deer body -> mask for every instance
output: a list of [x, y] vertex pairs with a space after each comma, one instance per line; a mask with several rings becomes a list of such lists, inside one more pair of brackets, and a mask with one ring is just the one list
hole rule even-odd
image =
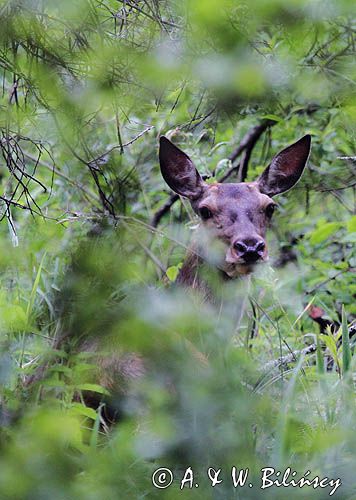
[[[299, 180], [308, 159], [311, 140], [307, 135], [275, 156], [270, 164], [255, 182], [239, 183], [222, 183], [208, 184], [204, 182], [188, 156], [163, 136], [160, 140], [160, 166], [163, 177], [167, 183], [175, 192], [189, 200], [194, 211], [200, 217], [201, 221], [194, 243], [188, 252], [177, 280], [183, 286], [202, 290], [206, 298], [213, 298], [202, 276], [205, 266], [213, 266], [223, 278], [230, 279], [251, 273], [258, 262], [265, 261], [268, 257], [267, 245], [265, 240], [266, 230], [276, 204], [273, 200], [274, 196], [291, 188]], [[116, 398], [108, 400], [108, 420], [116, 419], [117, 395], [123, 396], [133, 380], [140, 378], [146, 371], [145, 362], [138, 353], [124, 353], [112, 346], [105, 345], [100, 338], [90, 338], [80, 343], [79, 350], [97, 354], [94, 380], [110, 391]], [[27, 387], [42, 380], [48, 364], [44, 364], [27, 382]], [[96, 408], [102, 399], [97, 393], [89, 393], [85, 397], [87, 404]], [[87, 277], [88, 270], [86, 264], [78, 271], [81, 279]], [[59, 341], [62, 349], [69, 336], [64, 335]], [[75, 298], [76, 289], [71, 292]], [[68, 301], [68, 292], [64, 295]]]
[[223, 183], [207, 184], [201, 177], [190, 158], [165, 137], [161, 137], [159, 157], [162, 176], [172, 190], [189, 200], [194, 211], [201, 219], [197, 241], [188, 253], [177, 280], [182, 285], [200, 289], [199, 269], [205, 262], [213, 260], [216, 266], [226, 278], [234, 278], [251, 273], [258, 262], [266, 261], [268, 257], [266, 238], [266, 231], [276, 205], [272, 197], [290, 189], [297, 183], [302, 174], [310, 153], [311, 139], [310, 135], [306, 135], [298, 141], [276, 155], [270, 164], [256, 181], [243, 183]]

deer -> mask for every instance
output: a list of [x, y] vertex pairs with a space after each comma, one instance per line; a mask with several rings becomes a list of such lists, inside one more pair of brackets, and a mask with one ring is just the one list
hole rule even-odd
[[[160, 137], [159, 158], [161, 172], [164, 180], [172, 190], [189, 201], [193, 210], [200, 218], [201, 229], [209, 236], [202, 243], [200, 232], [190, 248], [177, 279], [178, 286], [200, 289], [208, 296], [206, 285], [199, 275], [206, 262], [210, 265], [209, 255], [214, 247], [214, 243], [219, 243], [219, 258], [214, 261], [220, 274], [228, 280], [252, 273], [256, 265], [267, 260], [268, 254], [266, 239], [266, 231], [276, 205], [273, 197], [290, 189], [298, 182], [306, 165], [310, 153], [311, 141], [310, 135], [305, 135], [300, 140], [278, 153], [256, 181], [239, 183], [216, 183], [210, 184], [204, 181], [190, 157], [164, 136]], [[111, 395], [104, 398], [105, 404], [104, 425], [115, 423], [120, 417], [120, 402], [128, 393], [133, 382], [141, 379], [148, 371], [146, 360], [138, 353], [132, 352], [126, 353], [112, 346], [109, 351], [97, 336], [85, 337], [78, 343], [77, 349], [94, 355], [95, 365], [94, 381], [104, 387]], [[44, 378], [50, 364], [44, 363], [26, 382], [26, 387], [34, 386]], [[97, 409], [103, 400], [102, 395], [88, 391], [83, 396], [87, 405]], [[71, 329], [69, 325], [64, 336], [60, 337], [56, 346], [64, 349], [67, 341], [71, 339]], [[191, 346], [191, 353], [201, 364], [206, 359]], [[84, 267], [77, 270], [81, 279], [89, 273], [84, 260]], [[69, 283], [69, 288], [63, 294], [66, 301], [73, 292]], [[84, 253], [88, 252], [84, 246]]]
[[[176, 193], [189, 201], [194, 212], [200, 219], [198, 234], [188, 250], [187, 254], [177, 278], [177, 283], [188, 288], [204, 289], [205, 285], [199, 274], [205, 263], [209, 262], [209, 251], [217, 242], [219, 256], [214, 260], [222, 276], [228, 280], [251, 274], [257, 264], [268, 261], [268, 252], [266, 238], [266, 232], [277, 204], [273, 198], [277, 195], [289, 191], [300, 179], [306, 166], [311, 151], [311, 135], [306, 135], [279, 152], [256, 180], [252, 182], [225, 183], [215, 182], [211, 184], [204, 181], [189, 156], [175, 145], [165, 136], [160, 136], [159, 157], [161, 174], [167, 185]], [[200, 240], [203, 233], [203, 244]]]

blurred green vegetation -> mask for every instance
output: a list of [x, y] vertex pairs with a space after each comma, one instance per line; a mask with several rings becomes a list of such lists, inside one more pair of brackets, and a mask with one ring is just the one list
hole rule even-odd
[[[355, 316], [355, 161], [344, 159], [355, 155], [356, 106], [355, 19], [354, 3], [347, 0], [257, 0], [251, 3], [244, 0], [75, 0], [17, 0], [0, 2], [0, 147], [1, 207], [0, 372], [0, 499], [219, 498], [327, 498], [331, 488], [258, 488], [261, 467], [293, 468], [298, 474], [342, 479], [334, 498], [356, 499], [355, 362], [352, 323]], [[272, 265], [259, 270], [250, 281], [220, 283], [215, 293], [224, 301], [221, 308], [172, 285], [183, 260], [195, 220], [186, 203], [177, 200], [159, 221], [156, 214], [171, 196], [160, 175], [157, 158], [157, 138], [164, 132], [190, 155], [201, 173], [217, 179], [235, 165], [229, 158], [247, 132], [268, 119], [268, 125], [255, 146], [248, 167], [248, 179], [255, 179], [276, 152], [308, 132], [314, 143], [308, 168], [296, 189], [278, 198], [279, 208], [269, 234]], [[170, 467], [176, 479], [165, 491], [153, 487], [150, 476], [157, 467]], [[230, 467], [249, 468], [254, 488], [232, 488]], [[115, 355], [127, 357], [137, 371], [143, 358], [147, 372], [127, 383], [124, 368], [116, 366]], [[327, 320], [337, 326], [319, 334], [319, 325], [308, 316], [308, 303], [322, 309]], [[113, 391], [112, 403], [120, 423], [108, 429], [104, 422], [108, 385]], [[185, 468], [193, 469], [200, 488], [179, 488]], [[206, 473], [208, 467], [221, 468], [224, 482], [212, 488]], [[88, 405], [87, 394], [101, 405]]]

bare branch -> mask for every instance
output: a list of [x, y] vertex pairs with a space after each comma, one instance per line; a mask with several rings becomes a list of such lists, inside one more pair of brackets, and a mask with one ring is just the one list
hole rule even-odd
[[[275, 125], [277, 123], [272, 120], [264, 120], [263, 122], [257, 125], [250, 130], [243, 138], [239, 145], [231, 154], [228, 158], [232, 163], [239, 157], [244, 150], [250, 150], [250, 153], [257, 142], [266, 129]], [[218, 182], [224, 182], [235, 173], [239, 171], [240, 165], [231, 167], [223, 176]], [[247, 168], [246, 173], [247, 175]]]
[[170, 211], [170, 209], [179, 198], [179, 195], [172, 193], [168, 199], [155, 213], [152, 218], [150, 223], [152, 227], [157, 227], [160, 221], [163, 217], [164, 215]]
[[149, 126], [141, 132], [131, 140], [123, 144], [120, 144], [116, 146], [114, 146], [109, 149], [104, 153], [90, 162], [93, 163], [93, 164], [98, 161], [102, 160], [104, 158], [113, 151], [117, 149], [120, 149], [120, 151], [123, 151], [123, 147], [124, 148], [132, 144], [149, 131], [153, 129], [155, 127], [153, 126]]
[[316, 345], [312, 344], [302, 349], [294, 351], [284, 356], [282, 356], [275, 360], [270, 361], [260, 368], [264, 371], [270, 371], [284, 365], [287, 365], [291, 363], [296, 361], [300, 356], [304, 356], [308, 354], [312, 354], [316, 352]]

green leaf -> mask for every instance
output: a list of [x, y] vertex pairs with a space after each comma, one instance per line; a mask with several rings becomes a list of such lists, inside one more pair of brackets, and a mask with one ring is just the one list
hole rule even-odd
[[29, 302], [27, 308], [26, 313], [28, 324], [29, 322], [31, 313], [32, 313], [34, 303], [36, 294], [40, 279], [43, 266], [44, 260], [46, 256], [46, 251], [43, 255], [39, 265], [34, 283], [32, 288]]
[[80, 403], [73, 403], [70, 409], [71, 413], [82, 415], [95, 421], [97, 417], [97, 414], [95, 410], [84, 405]]
[[355, 233], [356, 231], [356, 216], [352, 216], [348, 222], [347, 223], [347, 229], [349, 233]]
[[173, 282], [175, 281], [177, 277], [182, 264], [180, 263], [179, 265], [175, 266], [171, 266], [166, 270], [166, 274], [168, 278], [171, 282]]
[[337, 351], [337, 346], [334, 338], [332, 335], [328, 335], [322, 334], [320, 336], [325, 343], [327, 348], [329, 349], [331, 356], [332, 354], [333, 359], [337, 364], [338, 360]]
[[50, 372], [58, 372], [63, 373], [67, 375], [71, 375], [72, 371], [72, 369], [67, 366], [58, 364], [54, 366], [49, 369]]
[[268, 114], [264, 115], [260, 118], [267, 120], [271, 120], [277, 122], [282, 122], [284, 121], [283, 118], [280, 117], [276, 115], [272, 114]]
[[78, 390], [85, 391], [89, 391], [94, 392], [105, 395], [109, 395], [109, 393], [106, 389], [101, 386], [97, 384], [89, 383], [84, 383], [76, 386], [77, 391]]
[[20, 305], [4, 304], [4, 306], [0, 308], [0, 330], [3, 331], [13, 332], [18, 331], [25, 331], [27, 324], [27, 316], [25, 312]]
[[341, 223], [337, 222], [329, 222], [331, 223], [326, 223], [322, 224], [322, 226], [316, 229], [312, 232], [310, 234], [310, 243], [313, 245], [318, 244], [325, 240], [330, 236], [336, 232], [342, 225]]
[[52, 378], [50, 379], [44, 380], [42, 383], [44, 386], [62, 388], [67, 388], [68, 386], [65, 382], [64, 380], [61, 380], [57, 378]]

